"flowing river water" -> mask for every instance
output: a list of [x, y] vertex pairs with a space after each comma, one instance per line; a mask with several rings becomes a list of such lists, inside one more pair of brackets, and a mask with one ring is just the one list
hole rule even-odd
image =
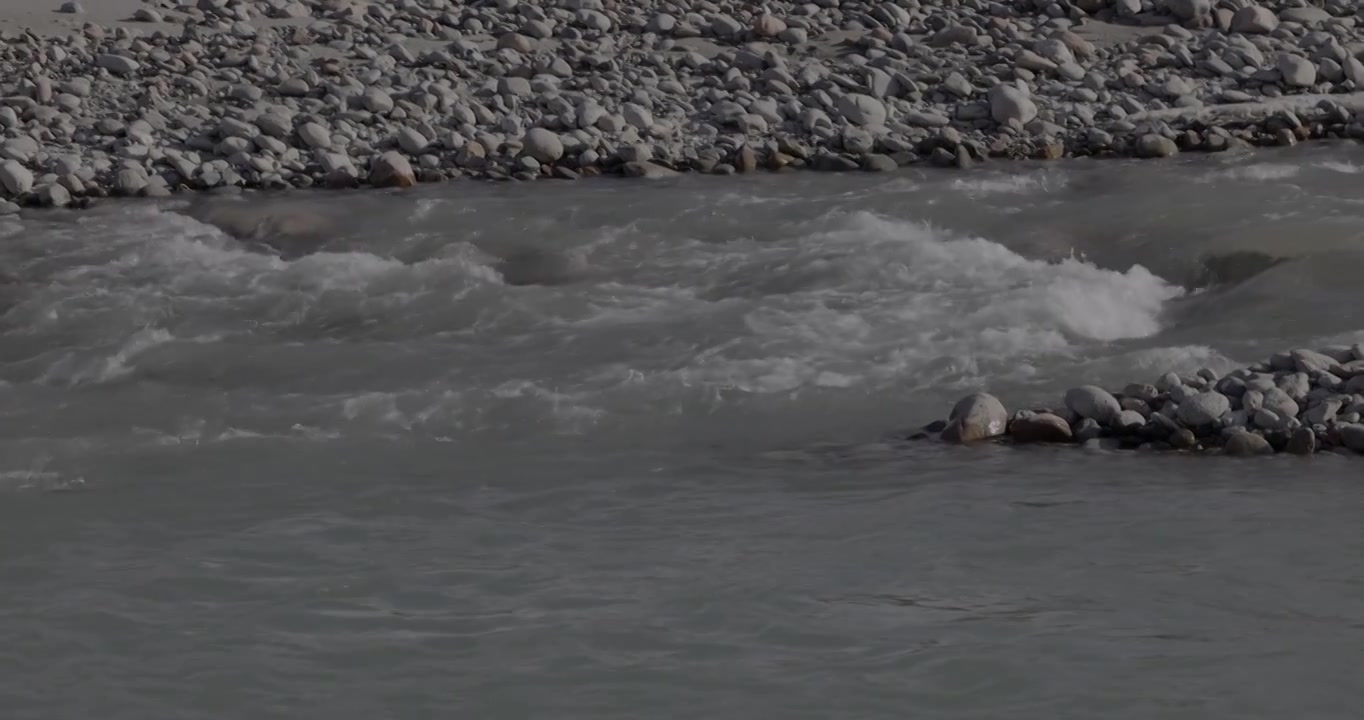
[[402, 193], [327, 193], [122, 203], [0, 220], [0, 716], [24, 719], [564, 718], [1357, 718], [1364, 643], [1364, 462], [1341, 456], [1251, 460], [904, 442], [904, 437], [980, 387], [1014, 407], [1053, 403], [1072, 384], [1150, 382], [1166, 371], [1228, 370], [1284, 349], [1364, 340], [1364, 154], [1350, 146], [1317, 145], [1293, 150], [1156, 163], [1079, 162], [871, 176], [796, 175], [507, 185], [460, 183]]

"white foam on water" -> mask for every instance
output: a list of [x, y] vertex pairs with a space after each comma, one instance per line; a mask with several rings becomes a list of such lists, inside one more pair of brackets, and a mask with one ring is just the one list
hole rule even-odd
[[1035, 173], [1029, 174], [1012, 173], [1006, 174], [959, 178], [950, 183], [953, 190], [974, 196], [1005, 194], [1019, 194], [1051, 191], [1064, 188], [1068, 182], [1065, 176], [1046, 173]]
[[1345, 174], [1358, 174], [1364, 171], [1364, 166], [1352, 162], [1331, 160], [1315, 163], [1314, 166], [1325, 170]]
[[137, 356], [155, 347], [171, 342], [175, 339], [171, 333], [161, 328], [143, 328], [129, 335], [111, 354], [91, 359], [76, 353], [64, 354], [47, 368], [38, 382], [74, 385], [106, 383], [126, 376], [134, 370], [132, 362]]
[[[682, 385], [718, 387], [756, 393], [788, 392], [804, 387], [838, 387], [908, 381], [917, 385], [1002, 373], [1022, 379], [1033, 375], [1038, 357], [1069, 355], [1084, 345], [1151, 336], [1161, 329], [1160, 318], [1166, 303], [1184, 293], [1138, 265], [1120, 273], [1074, 259], [1051, 263], [1025, 258], [991, 240], [956, 236], [922, 224], [856, 213], [827, 218], [826, 228], [793, 239], [781, 248], [739, 247], [711, 258], [714, 268], [726, 267], [730, 276], [764, 277], [760, 282], [778, 290], [740, 307], [748, 334], [713, 352], [698, 353], [684, 368], [669, 371]], [[786, 284], [771, 274], [792, 278]]]
[[1210, 176], [1209, 180], [1227, 179], [1257, 182], [1269, 182], [1290, 179], [1298, 176], [1301, 170], [1300, 166], [1291, 164], [1275, 163], [1261, 163], [1230, 168], [1218, 171]]

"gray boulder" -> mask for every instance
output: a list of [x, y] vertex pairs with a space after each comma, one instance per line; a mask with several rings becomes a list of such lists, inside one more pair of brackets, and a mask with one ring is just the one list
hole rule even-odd
[[1295, 368], [1298, 372], [1309, 373], [1331, 373], [1338, 372], [1341, 364], [1336, 359], [1319, 352], [1303, 349], [1298, 349], [1290, 352]]
[[1278, 27], [1279, 21], [1272, 11], [1266, 8], [1255, 5], [1250, 5], [1239, 10], [1233, 15], [1230, 25], [1230, 32], [1244, 34], [1268, 34]]
[[1234, 432], [1226, 441], [1224, 445], [1224, 451], [1227, 455], [1241, 457], [1272, 455], [1274, 451], [1270, 443], [1261, 435], [1250, 432]]
[[389, 151], [376, 156], [371, 160], [370, 167], [369, 182], [372, 186], [381, 188], [390, 187], [407, 188], [416, 184], [416, 179], [410, 164], [406, 157], [397, 152]]
[[1008, 414], [1001, 402], [993, 396], [985, 393], [976, 393], [960, 400], [953, 408], [949, 418], [949, 423], [941, 436], [944, 441], [955, 443], [967, 443], [996, 437], [1005, 433], [1008, 422]]
[[1030, 98], [1016, 86], [1008, 84], [1000, 84], [991, 89], [988, 95], [991, 116], [998, 124], [1006, 124], [1013, 122], [1020, 124], [1025, 124], [1036, 118], [1038, 111], [1036, 106]]
[[1120, 404], [1114, 396], [1101, 388], [1091, 385], [1087, 385], [1069, 389], [1064, 396], [1064, 402], [1067, 408], [1082, 418], [1092, 419], [1103, 425], [1107, 425], [1116, 420], [1122, 411]]
[[542, 163], [551, 163], [556, 162], [562, 158], [564, 153], [564, 146], [559, 136], [553, 132], [544, 128], [532, 128], [526, 132], [522, 139], [523, 153]]
[[838, 110], [848, 122], [861, 127], [875, 127], [884, 125], [887, 118], [887, 111], [885, 105], [879, 100], [868, 95], [860, 94], [849, 94], [838, 98]]
[[1278, 55], [1276, 66], [1283, 77], [1284, 84], [1290, 87], [1298, 87], [1302, 88], [1311, 87], [1316, 81], [1317, 72], [1316, 67], [1310, 60], [1299, 55], [1288, 53]]
[[1200, 427], [1210, 425], [1218, 421], [1230, 411], [1230, 402], [1228, 398], [1220, 393], [1213, 391], [1206, 391], [1195, 395], [1179, 405], [1178, 412], [1178, 417], [1181, 422], [1192, 427]]
[[0, 183], [6, 192], [12, 195], [19, 195], [30, 191], [34, 183], [34, 175], [20, 163], [14, 160], [8, 160], [0, 165]]
[[96, 64], [100, 67], [115, 75], [129, 75], [136, 72], [140, 68], [140, 64], [136, 61], [132, 59], [121, 55], [113, 54], [103, 54], [96, 57]]

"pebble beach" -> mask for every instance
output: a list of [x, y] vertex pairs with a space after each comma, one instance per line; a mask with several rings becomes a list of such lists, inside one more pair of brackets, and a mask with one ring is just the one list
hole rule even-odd
[[9, 1], [1, 10], [3, 80], [0, 86], [0, 213], [28, 205], [77, 206], [106, 195], [161, 197], [181, 191], [228, 188], [397, 187], [469, 177], [505, 180], [570, 179], [599, 174], [658, 177], [684, 172], [727, 174], [771, 170], [887, 171], [918, 163], [961, 168], [992, 158], [1151, 157], [1364, 135], [1355, 112], [1364, 108], [1361, 13], [1356, 3], [1129, 0], [706, 2], [496, 1], [217, 0], [46, 4]]

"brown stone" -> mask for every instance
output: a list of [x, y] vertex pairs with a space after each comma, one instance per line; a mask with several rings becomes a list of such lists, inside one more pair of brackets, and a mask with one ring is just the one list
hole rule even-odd
[[1042, 413], [1018, 419], [1009, 425], [1009, 433], [1016, 443], [1068, 443], [1073, 441], [1073, 433], [1068, 423], [1062, 418], [1050, 413]]
[[735, 161], [735, 167], [738, 172], [743, 173], [749, 173], [754, 172], [757, 168], [757, 161], [756, 154], [750, 146], [744, 145], [737, 150]]

